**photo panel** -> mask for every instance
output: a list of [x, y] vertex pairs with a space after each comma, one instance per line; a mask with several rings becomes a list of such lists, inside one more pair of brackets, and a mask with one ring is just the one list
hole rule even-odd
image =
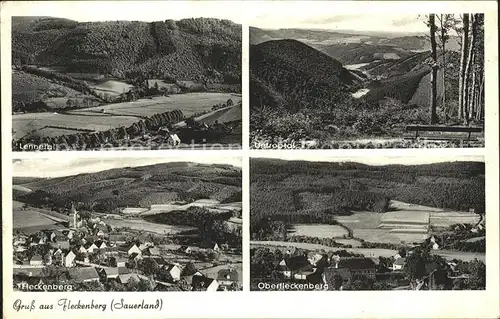
[[311, 159], [298, 156], [282, 157], [271, 158], [250, 158], [250, 269], [251, 277], [250, 290], [255, 291], [423, 290], [484, 290], [486, 283], [485, 161], [483, 156], [441, 157], [418, 158], [414, 157], [326, 157]]
[[57, 16], [12, 16], [12, 151], [111, 150], [206, 149], [241, 149], [242, 121], [241, 71], [242, 67], [242, 25], [213, 15], [200, 16], [194, 5], [191, 17], [186, 11], [181, 19], [175, 11], [168, 12], [159, 20], [153, 20], [147, 16], [142, 21], [140, 16], [125, 20], [113, 9], [108, 16], [97, 18], [88, 12], [77, 15], [63, 11]]
[[174, 158], [151, 158], [139, 157], [117, 158], [94, 158], [55, 159], [51, 158], [13, 159], [12, 201], [13, 233], [13, 291], [42, 292], [46, 291], [61, 292], [112, 291], [116, 292], [227, 291], [242, 291], [242, 191], [241, 158], [235, 157], [207, 159], [192, 161], [184, 157]]
[[250, 52], [250, 147], [256, 149], [305, 149], [441, 148], [484, 147], [485, 100], [484, 13], [400, 13], [369, 13], [324, 15], [329, 5], [324, 4], [325, 10], [312, 13], [307, 10], [292, 17], [278, 12], [253, 20], [249, 30]]

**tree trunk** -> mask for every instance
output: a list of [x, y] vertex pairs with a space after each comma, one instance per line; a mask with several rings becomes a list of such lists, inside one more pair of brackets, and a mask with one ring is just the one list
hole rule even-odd
[[470, 42], [469, 47], [469, 52], [467, 57], [467, 61], [464, 74], [464, 97], [463, 101], [464, 105], [463, 106], [465, 111], [464, 116], [465, 124], [468, 124], [470, 120], [470, 114], [471, 108], [470, 110], [469, 96], [470, 98], [469, 92], [474, 89], [471, 85], [472, 63], [474, 59], [474, 53], [476, 38], [477, 29], [476, 24], [477, 26], [477, 18], [476, 20], [473, 15], [471, 18], [472, 29]]
[[430, 124], [436, 124], [438, 121], [436, 108], [437, 100], [437, 75], [438, 69], [437, 52], [436, 33], [435, 14], [429, 14], [430, 40], [431, 40], [432, 60], [431, 87], [430, 116], [431, 114]]
[[460, 67], [459, 82], [459, 95], [458, 116], [460, 119], [464, 119], [464, 83], [466, 62], [467, 60], [469, 37], [469, 14], [464, 14], [462, 19], [463, 25], [462, 39], [461, 50]]
[[442, 108], [446, 113], [447, 115], [446, 98], [446, 46], [446, 34], [445, 23], [446, 15], [441, 14], [441, 20], [440, 18], [441, 32], [442, 54], [442, 59], [443, 63], [442, 72], [443, 85]]
[[478, 111], [476, 117], [477, 120], [481, 120], [484, 116], [484, 96], [483, 98], [484, 90], [484, 74], [481, 72], [484, 72], [482, 68], [479, 75], [480, 77], [478, 91], [478, 97], [477, 95], [478, 105], [477, 104]]

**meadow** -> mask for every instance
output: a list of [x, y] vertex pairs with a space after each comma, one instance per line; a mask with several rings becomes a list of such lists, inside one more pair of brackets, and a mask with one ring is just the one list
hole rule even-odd
[[[128, 116], [114, 116], [106, 114], [93, 115], [91, 114], [85, 115], [50, 113], [28, 113], [24, 114], [12, 115], [12, 125], [15, 132], [12, 138], [18, 139], [32, 132], [48, 126], [54, 126], [63, 127], [71, 130], [82, 130], [103, 131], [122, 126], [129, 126], [138, 121], [138, 117]], [[51, 136], [49, 137], [59, 136], [61, 132], [57, 130], [51, 131], [51, 129], [41, 131], [39, 136]], [[72, 134], [76, 133], [73, 131]]]
[[182, 111], [184, 115], [188, 117], [202, 111], [207, 111], [211, 110], [212, 106], [216, 104], [225, 103], [230, 99], [236, 104], [241, 100], [241, 95], [226, 93], [187, 93], [185, 94], [178, 94], [167, 96], [154, 97], [150, 99], [143, 99], [131, 102], [115, 103], [93, 108], [86, 108], [70, 111], [71, 114], [101, 113], [103, 111], [109, 114], [142, 117], [148, 117], [157, 114], [178, 109]]
[[342, 237], [348, 235], [348, 233], [343, 227], [336, 225], [312, 224], [293, 224], [289, 230], [288, 236], [306, 236], [322, 238]]

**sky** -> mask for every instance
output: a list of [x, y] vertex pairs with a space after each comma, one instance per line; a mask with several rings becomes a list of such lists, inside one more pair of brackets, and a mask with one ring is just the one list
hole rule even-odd
[[168, 160], [163, 157], [149, 158], [140, 158], [136, 157], [124, 158], [102, 158], [98, 159], [94, 158], [69, 158], [64, 157], [46, 158], [18, 159], [13, 160], [12, 165], [13, 176], [18, 177], [54, 177], [69, 176], [84, 173], [89, 173], [124, 167], [133, 167], [151, 165], [162, 163], [175, 162], [184, 162], [188, 161], [207, 164], [229, 164], [234, 166], [241, 167], [241, 159], [231, 157], [209, 158], [198, 157], [194, 160], [185, 158], [171, 158]]
[[344, 30], [377, 32], [412, 33], [427, 33], [428, 29], [423, 22], [423, 18], [416, 14], [400, 14], [396, 15], [378, 14], [360, 14], [334, 15], [322, 13], [314, 14], [308, 14], [308, 11], [292, 17], [284, 13], [279, 15], [271, 13], [262, 15], [261, 17], [252, 21], [252, 25], [258, 27], [266, 29], [289, 28], [335, 30], [341, 31]]
[[176, 20], [184, 18], [207, 17], [224, 19], [228, 19], [238, 23], [242, 21], [245, 12], [238, 10], [238, 3], [230, 1], [219, 2], [205, 1], [191, 1], [187, 2], [181, 1], [142, 1], [138, 2], [134, 1], [100, 1], [96, 2], [82, 1], [46, 1], [42, 2], [23, 2], [11, 4], [12, 16], [44, 16], [65, 18], [81, 22], [96, 21], [114, 21], [118, 20], [141, 21], [163, 21], [167, 19], [171, 19]]
[[[243, 24], [245, 21], [255, 27], [276, 29], [283, 28], [294, 28], [366, 31], [378, 32], [385, 31], [400, 33], [419, 33], [426, 32], [426, 27], [418, 13], [423, 7], [410, 8], [406, 5], [392, 1], [373, 4], [367, 1], [250, 1], [97, 1], [63, 1], [33, 2], [25, 2], [9, 3], [12, 15], [33, 16], [48, 16], [66, 18], [82, 22], [87, 21], [131, 20], [146, 21], [163, 21], [167, 19], [178, 19], [196, 17], [209, 17], [227, 19]], [[426, 4], [425, 10], [431, 10], [430, 5]], [[436, 10], [443, 7], [436, 6]], [[423, 14], [428, 12], [419, 12]]]
[[484, 162], [484, 156], [471, 155], [467, 156], [441, 156], [443, 155], [435, 156], [427, 156], [423, 157], [421, 156], [417, 157], [413, 156], [392, 156], [388, 157], [382, 156], [323, 156], [305, 157], [300, 152], [296, 153], [282, 153], [278, 155], [271, 154], [265, 157], [286, 160], [302, 160], [320, 162], [355, 162], [370, 165], [388, 165], [392, 164], [407, 165], [419, 165], [445, 162], [466, 161], [471, 161]]

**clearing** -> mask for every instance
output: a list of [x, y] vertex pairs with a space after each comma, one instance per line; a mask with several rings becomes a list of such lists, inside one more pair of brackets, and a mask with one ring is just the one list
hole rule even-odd
[[103, 94], [108, 94], [111, 96], [117, 96], [123, 93], [127, 92], [134, 87], [134, 86], [124, 82], [115, 80], [108, 80], [106, 81], [101, 83], [97, 85], [91, 86], [94, 89], [99, 92]]
[[314, 224], [294, 224], [289, 231], [288, 236], [306, 236], [322, 238], [330, 238], [347, 236], [348, 234], [347, 230], [342, 227], [338, 225]]

